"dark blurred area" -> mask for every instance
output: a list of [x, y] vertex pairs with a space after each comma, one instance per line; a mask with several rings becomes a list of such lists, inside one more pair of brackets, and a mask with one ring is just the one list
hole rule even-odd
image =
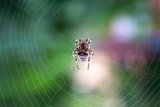
[[[98, 0], [36, 0], [0, 0], [0, 107], [154, 107], [160, 107], [160, 49], [160, 0]], [[80, 70], [77, 70], [74, 58], [72, 58], [72, 52], [75, 46], [75, 40], [81, 38], [90, 38], [92, 41], [91, 47], [95, 55], [91, 60], [90, 70], [86, 69], [87, 62], [82, 62], [78, 59]]]

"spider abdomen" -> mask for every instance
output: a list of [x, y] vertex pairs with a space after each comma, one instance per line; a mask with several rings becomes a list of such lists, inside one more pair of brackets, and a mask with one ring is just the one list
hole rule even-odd
[[89, 54], [85, 52], [79, 52], [78, 55], [81, 56], [87, 56]]
[[81, 60], [81, 61], [85, 61], [88, 55], [88, 53], [84, 52], [79, 52], [78, 54]]

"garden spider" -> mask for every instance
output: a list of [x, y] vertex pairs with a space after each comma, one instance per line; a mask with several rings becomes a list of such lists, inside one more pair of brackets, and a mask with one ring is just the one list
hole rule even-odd
[[75, 41], [75, 47], [73, 51], [73, 56], [76, 62], [77, 68], [78, 69], [79, 69], [77, 57], [77, 54], [81, 60], [82, 61], [84, 62], [84, 60], [85, 62], [88, 56], [88, 65], [87, 69], [89, 70], [90, 58], [91, 54], [93, 57], [94, 53], [93, 55], [91, 48], [90, 50], [90, 45], [91, 41], [88, 37], [88, 39], [80, 39]]

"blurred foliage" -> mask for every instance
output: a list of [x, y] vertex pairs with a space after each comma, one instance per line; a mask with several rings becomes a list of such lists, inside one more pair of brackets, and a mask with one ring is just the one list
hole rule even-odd
[[[85, 31], [91, 30], [100, 34], [104, 33], [107, 26], [110, 22], [114, 16], [120, 13], [126, 13], [138, 19], [139, 17], [138, 15], [142, 13], [146, 14], [148, 9], [146, 0], [111, 0], [109, 1], [103, 0], [43, 0], [1, 0], [0, 4], [0, 61], [1, 59], [0, 66], [0, 107], [39, 107], [51, 107], [52, 104], [55, 107], [98, 107], [100, 106], [94, 101], [92, 96], [79, 94], [72, 90], [71, 82], [70, 77], [71, 69], [72, 51], [74, 40], [80, 36], [78, 35]], [[137, 89], [133, 90], [132, 89], [138, 81], [136, 77], [132, 77], [130, 73], [126, 72], [125, 71], [124, 75], [126, 75], [121, 82], [122, 86], [122, 91], [119, 95], [126, 96], [124, 100], [128, 101], [128, 107], [138, 101], [140, 96], [144, 95], [143, 91], [147, 86], [142, 90], [140, 90], [142, 94], [138, 94], [135, 98], [134, 94], [139, 90], [139, 86]], [[155, 87], [158, 85], [159, 81], [159, 76], [154, 79], [154, 77], [146, 84], [148, 85], [155, 83], [149, 92], [153, 92]], [[131, 77], [130, 84], [123, 86], [123, 84]], [[137, 105], [145, 100], [145, 95]], [[154, 93], [159, 93], [159, 86]], [[122, 75], [117, 73], [120, 78]], [[144, 85], [145, 83], [141, 82], [140, 84]], [[156, 73], [158, 73], [159, 68], [158, 68]], [[128, 90], [132, 90], [131, 92], [126, 91]], [[150, 78], [149, 76], [144, 79]], [[154, 69], [155, 67], [151, 68]], [[131, 100], [129, 99], [134, 98]]]

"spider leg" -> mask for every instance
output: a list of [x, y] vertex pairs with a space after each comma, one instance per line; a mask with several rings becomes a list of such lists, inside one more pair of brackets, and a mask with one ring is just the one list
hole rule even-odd
[[78, 47], [78, 40], [75, 40], [75, 46]]
[[92, 49], [89, 49], [90, 54], [92, 57], [93, 59], [94, 53], [92, 51]]
[[84, 41], [88, 43], [89, 39], [90, 38], [88, 38]]
[[92, 53], [92, 59], [94, 57], [94, 53]]
[[91, 49], [92, 55], [93, 58], [94, 54]]
[[87, 69], [89, 70], [90, 62], [90, 56], [91, 52], [89, 51], [88, 61], [88, 65]]
[[90, 48], [91, 40], [90, 41], [88, 37], [87, 45], [88, 43], [88, 48]]
[[77, 57], [76, 55], [75, 58], [77, 69], [79, 69]]
[[76, 62], [77, 69], [79, 69], [77, 57], [76, 50], [73, 51], [73, 56]]
[[88, 41], [89, 44], [92, 42], [89, 38]]
[[91, 55], [93, 59], [94, 53], [93, 54], [91, 49], [89, 50], [88, 61], [88, 68], [87, 69], [89, 70], [90, 63]]
[[80, 40], [79, 38], [79, 43], [83, 42], [82, 41], [82, 37]]

